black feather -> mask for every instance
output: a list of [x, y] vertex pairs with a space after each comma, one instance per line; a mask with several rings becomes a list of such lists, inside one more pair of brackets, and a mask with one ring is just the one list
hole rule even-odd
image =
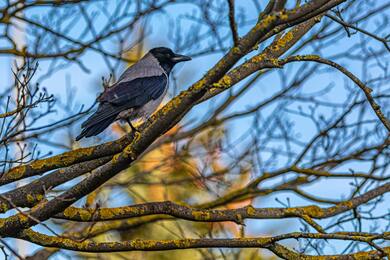
[[86, 137], [94, 136], [100, 133], [106, 129], [111, 123], [115, 121], [116, 117], [116, 115], [112, 117], [100, 122], [96, 124], [94, 124], [84, 128], [80, 134], [80, 135], [76, 137], [76, 141], [79, 141], [81, 138]]
[[120, 112], [133, 108], [137, 108], [141, 107], [150, 101], [159, 98], [163, 93], [167, 85], [167, 78], [163, 73], [162, 75], [135, 79], [131, 81], [122, 81], [108, 89], [100, 96], [98, 100], [100, 104], [96, 112], [92, 115], [84, 122], [82, 123], [81, 127], [84, 128], [81, 133], [75, 140], [79, 140], [83, 137], [90, 137], [98, 134], [108, 127], [111, 123], [115, 121]]
[[107, 102], [119, 106], [126, 104], [130, 107], [138, 107], [143, 105], [153, 99], [157, 99], [158, 97], [162, 95], [167, 84], [167, 78], [163, 73], [162, 75], [149, 77], [139, 78], [129, 81], [123, 81], [119, 82], [115, 85], [108, 89], [100, 96], [99, 101], [102, 102]]

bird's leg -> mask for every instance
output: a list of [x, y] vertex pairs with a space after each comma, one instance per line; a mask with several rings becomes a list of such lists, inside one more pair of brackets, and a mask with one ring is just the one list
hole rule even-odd
[[128, 117], [126, 120], [130, 127], [133, 133], [139, 132], [133, 125], [131, 122], [131, 121]]

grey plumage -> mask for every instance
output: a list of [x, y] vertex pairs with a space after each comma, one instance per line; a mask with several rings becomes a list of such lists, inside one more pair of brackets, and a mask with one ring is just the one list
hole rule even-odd
[[84, 137], [96, 136], [116, 120], [122, 119], [129, 122], [134, 119], [141, 118], [146, 119], [157, 109], [168, 89], [169, 74], [174, 65], [179, 62], [190, 60], [190, 58], [186, 56], [175, 54], [168, 48], [161, 47], [153, 49], [140, 60], [125, 71], [120, 77], [118, 81], [104, 91], [98, 98], [99, 106], [96, 112], [91, 116], [81, 125], [83, 129], [79, 136], [75, 140], [79, 140]]
[[154, 76], [158, 76], [163, 75], [164, 71], [156, 58], [154, 57], [152, 53], [148, 52], [147, 54], [136, 63], [126, 69], [119, 79], [118, 82], [125, 81], [130, 81], [137, 78], [149, 77]]

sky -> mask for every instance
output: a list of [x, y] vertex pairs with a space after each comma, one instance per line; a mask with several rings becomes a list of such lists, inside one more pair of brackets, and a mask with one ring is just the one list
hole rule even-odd
[[[73, 90], [72, 96], [75, 108], [84, 105], [88, 107], [93, 104], [95, 98], [101, 90], [97, 86], [102, 76], [108, 77], [107, 68], [99, 54], [88, 52], [81, 57], [86, 67], [92, 68], [89, 74], [76, 65], [72, 65], [55, 73], [52, 77], [41, 80], [41, 85], [45, 87], [58, 99], [66, 102], [63, 97], [67, 95], [64, 89], [71, 85]], [[216, 63], [222, 54], [218, 54], [195, 58], [191, 61], [181, 65], [173, 71], [178, 80], [181, 91], [202, 77], [208, 69]], [[275, 74], [261, 80], [260, 82], [233, 105], [230, 111], [240, 111], [257, 103], [259, 96], [263, 97], [273, 95], [273, 89], [276, 85], [281, 86]], [[147, 39], [149, 48], [163, 45], [173, 47], [169, 32], [170, 27], [168, 21], [164, 15], [156, 15], [149, 22], [149, 35]], [[344, 76], [336, 72], [331, 73], [321, 73], [307, 82], [304, 87], [313, 92], [332, 81], [336, 86], [328, 98], [332, 100], [345, 98], [346, 93], [342, 86], [345, 82]], [[349, 194], [349, 184], [344, 181], [336, 180], [327, 181], [325, 185], [321, 182], [309, 186], [304, 190], [320, 197], [339, 199]], [[274, 226], [283, 226], [283, 232], [296, 231], [298, 220], [251, 220], [247, 222], [254, 234], [266, 234], [274, 230]], [[285, 193], [281, 195], [276, 195], [256, 200], [256, 207], [281, 207], [280, 203], [275, 200], [276, 196], [282, 201], [286, 201], [288, 196], [294, 206], [312, 204], [304, 199], [290, 193]], [[9, 57], [0, 57], [0, 83], [11, 82], [11, 66], [13, 59]], [[221, 97], [217, 97], [211, 101], [196, 107], [194, 112], [184, 119], [185, 121], [195, 117], [202, 118], [207, 112], [209, 107]], [[233, 122], [227, 126], [232, 136], [240, 136], [242, 129], [242, 125], [246, 126], [252, 122], [249, 118]], [[334, 46], [330, 46], [326, 50], [330, 57], [332, 53], [337, 53], [341, 50], [348, 48], [352, 41], [358, 41], [360, 36], [356, 34], [351, 37], [350, 41], [343, 41]], [[189, 14], [193, 12], [192, 7], [185, 4], [180, 4], [166, 10], [171, 16]], [[312, 136], [315, 130], [314, 126], [298, 118], [294, 118], [297, 125], [301, 124], [301, 135]], [[256, 19], [257, 12], [255, 7], [247, 5], [248, 1], [240, 1], [236, 10], [245, 9], [247, 15]], [[348, 69], [358, 75], [364, 75], [360, 64], [348, 63]], [[41, 61], [37, 77], [44, 74], [50, 63]], [[67, 115], [60, 111], [51, 118], [48, 122]], [[101, 16], [94, 20], [97, 28], [104, 23]], [[123, 64], [116, 69], [118, 76], [127, 65]], [[249, 26], [244, 26], [239, 32], [241, 36], [248, 30]], [[40, 8], [34, 15], [38, 15], [46, 10]], [[111, 41], [107, 46], [111, 45], [114, 50], [117, 44]], [[85, 141], [80, 144], [85, 146], [94, 141]], [[380, 73], [375, 67], [370, 73]], [[191, 25], [183, 23], [183, 29]], [[61, 151], [51, 149], [55, 154]], [[390, 197], [386, 195], [384, 199], [389, 201]], [[237, 90], [241, 86], [237, 86], [232, 89]], [[110, 3], [106, 7], [110, 11]], [[75, 135], [79, 130], [75, 127]], [[383, 214], [388, 209], [383, 209]]]

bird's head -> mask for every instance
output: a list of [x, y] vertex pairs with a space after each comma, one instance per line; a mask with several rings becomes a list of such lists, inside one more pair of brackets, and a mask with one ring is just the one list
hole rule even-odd
[[178, 63], [191, 60], [191, 58], [187, 56], [179, 54], [174, 53], [171, 49], [164, 47], [156, 47], [158, 48], [154, 48], [149, 51], [159, 62], [162, 67], [169, 73], [174, 66]]

